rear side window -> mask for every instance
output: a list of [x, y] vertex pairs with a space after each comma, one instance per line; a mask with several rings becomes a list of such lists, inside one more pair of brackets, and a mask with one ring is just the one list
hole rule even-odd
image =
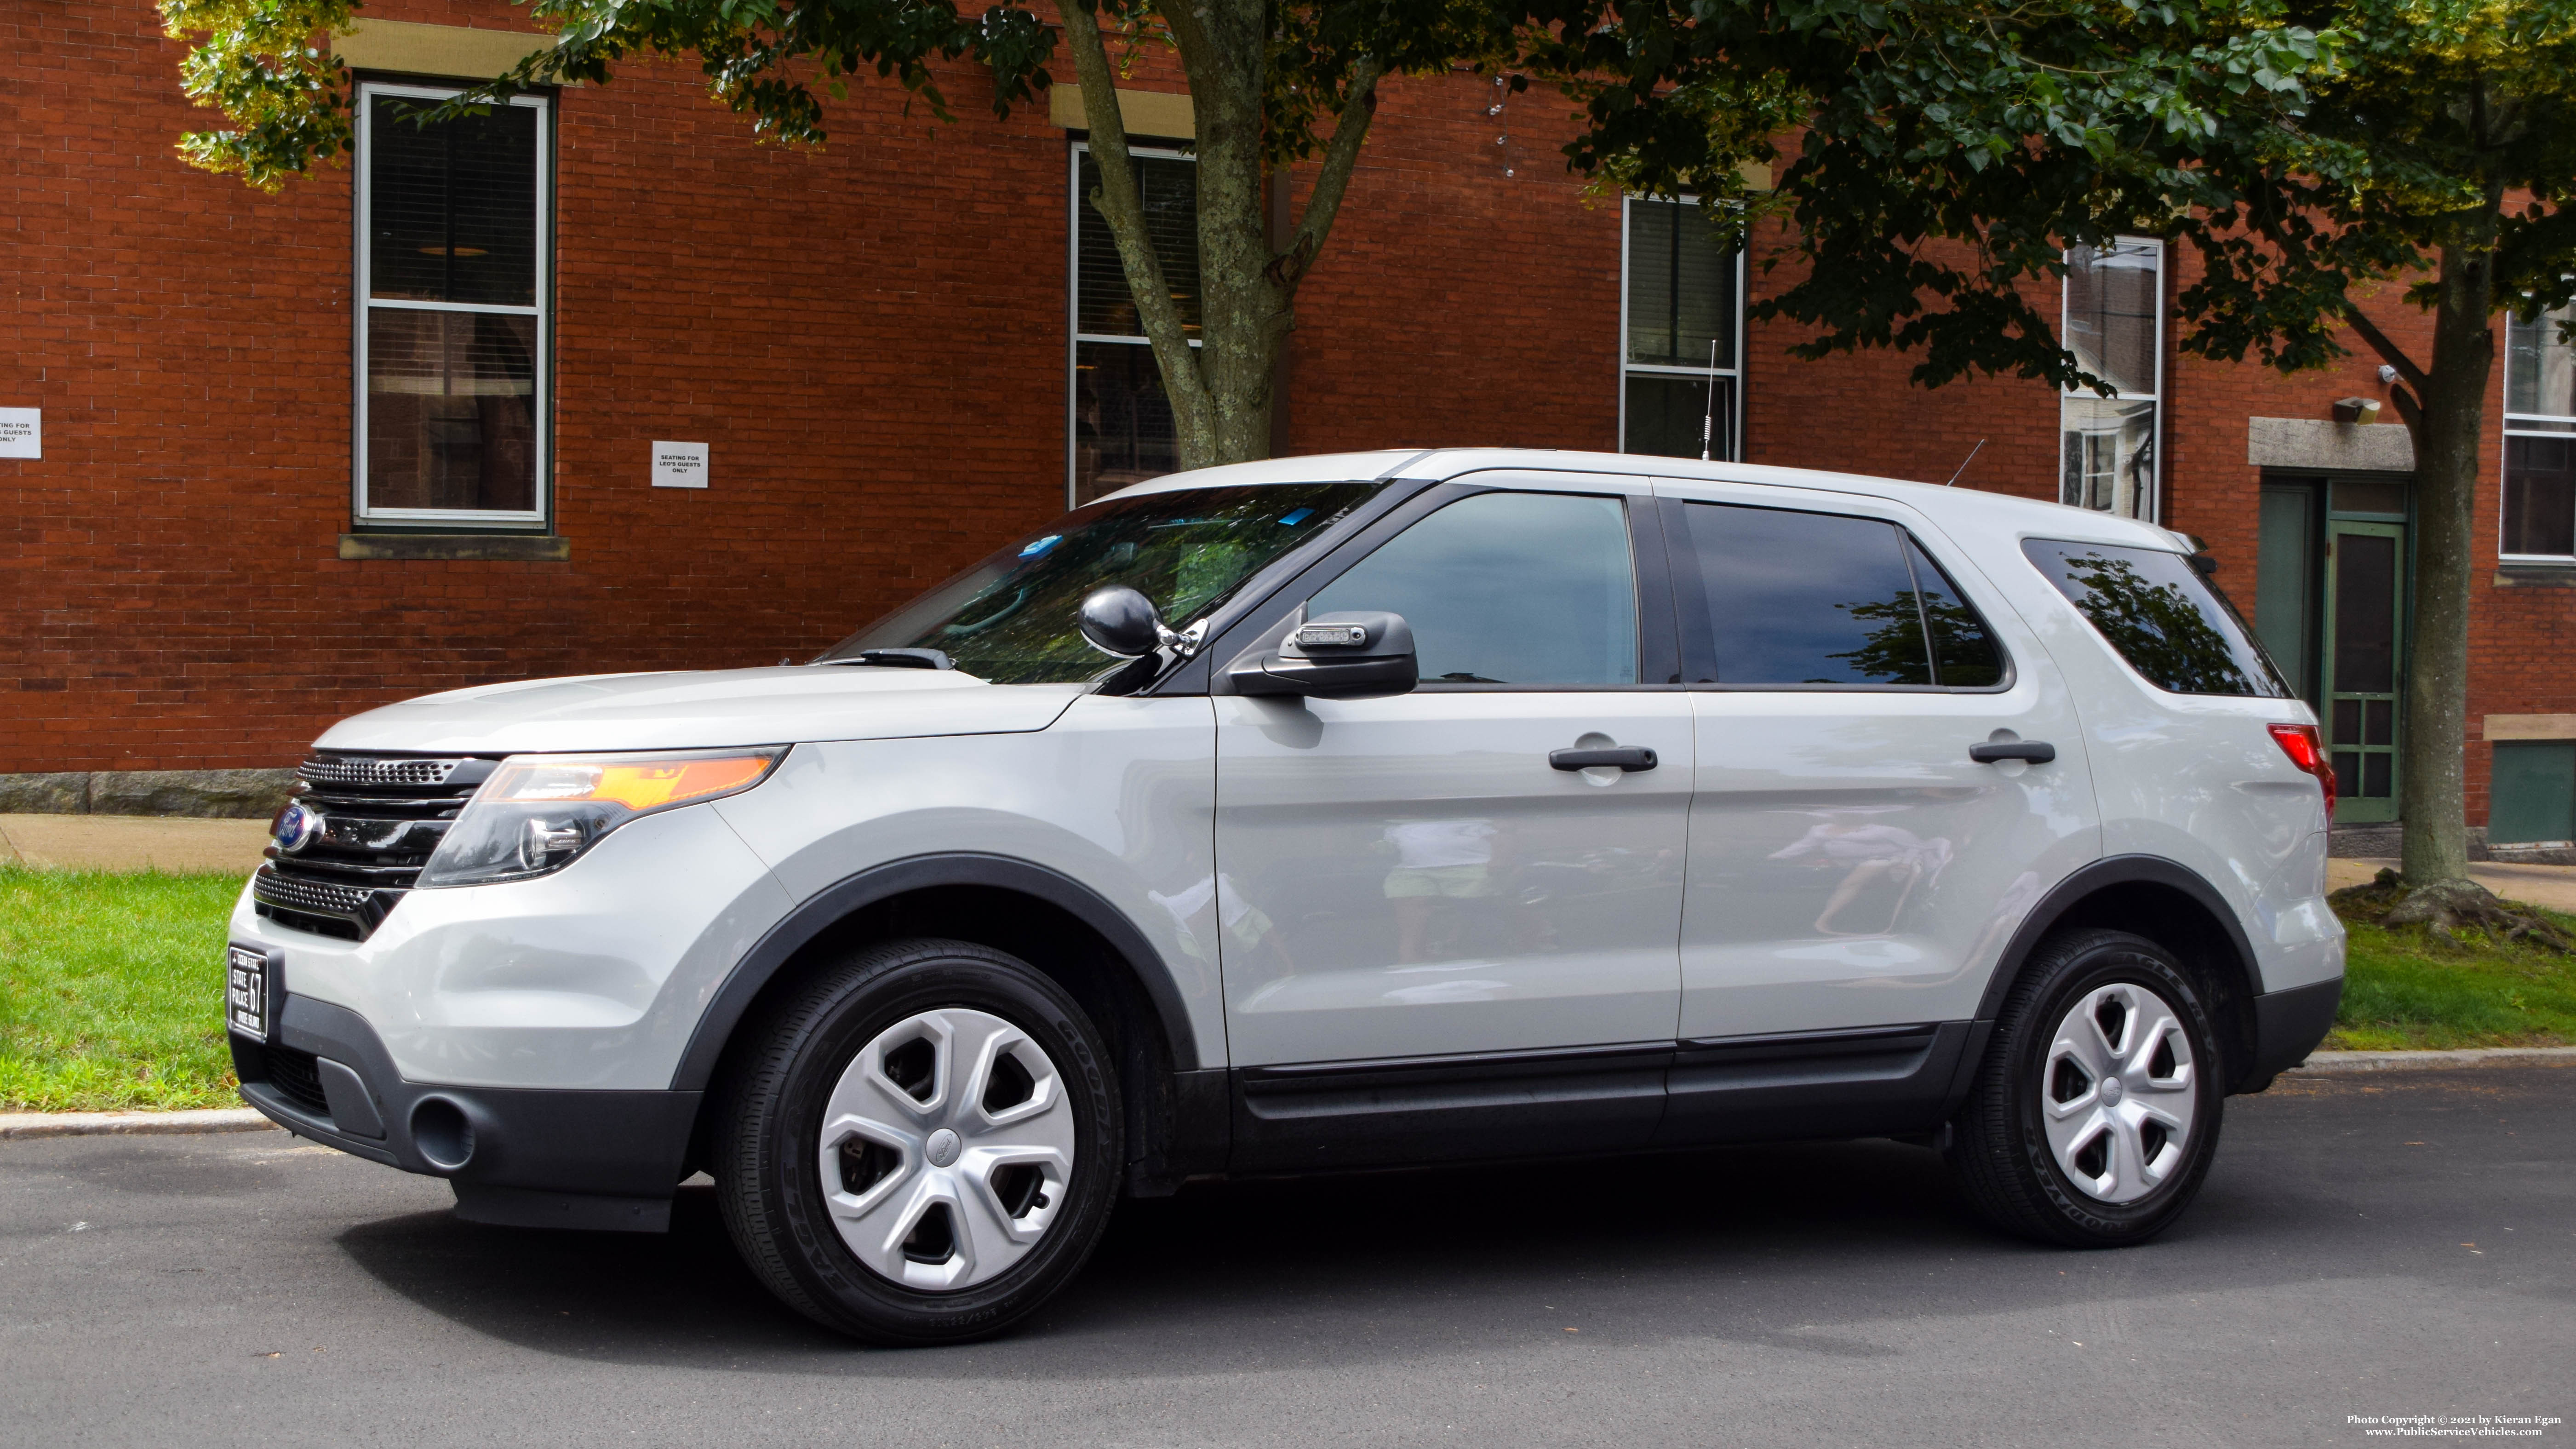
[[2025, 554], [2141, 676], [2170, 693], [2288, 698], [2289, 692], [2225, 600], [2178, 554], [2159, 550], [2035, 539], [2023, 542]]
[[1983, 621], [1904, 530], [1883, 520], [1736, 505], [1691, 503], [1682, 508], [1695, 577], [1684, 579], [1684, 622], [1695, 681], [1758, 687], [1841, 686], [1989, 687], [2003, 682], [2003, 659]]

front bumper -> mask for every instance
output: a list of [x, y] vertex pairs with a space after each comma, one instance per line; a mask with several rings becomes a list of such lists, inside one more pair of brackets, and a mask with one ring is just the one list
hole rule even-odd
[[462, 1218], [506, 1225], [641, 1231], [667, 1230], [671, 1196], [685, 1169], [701, 1094], [689, 1091], [516, 1089], [417, 1083], [403, 1078], [375, 1030], [357, 1014], [315, 999], [282, 992], [275, 1000], [268, 1044], [232, 1034], [231, 1046], [245, 1101], [292, 1133], [379, 1163], [451, 1180]]
[[281, 963], [286, 991], [363, 1017], [403, 1079], [499, 1089], [640, 1090], [669, 1088], [709, 998], [792, 901], [738, 834], [709, 808], [691, 807], [641, 818], [610, 834], [564, 871], [524, 882], [411, 890], [366, 940], [349, 940], [303, 931], [258, 914], [246, 889], [230, 922], [230, 941]]

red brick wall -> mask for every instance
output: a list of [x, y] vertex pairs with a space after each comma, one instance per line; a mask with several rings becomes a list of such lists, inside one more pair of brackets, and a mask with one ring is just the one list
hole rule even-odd
[[[558, 117], [555, 490], [569, 563], [345, 561], [352, 393], [350, 172], [332, 169], [270, 198], [179, 164], [170, 142], [217, 119], [178, 94], [178, 58], [145, 0], [22, 0], [0, 16], [16, 185], [0, 404], [44, 408], [45, 459], [0, 463], [9, 573], [0, 624], [18, 667], [0, 686], [0, 771], [280, 764], [340, 715], [427, 690], [554, 672], [763, 663], [809, 652], [1060, 509], [1064, 478], [1065, 142], [1040, 111], [997, 123], [973, 72], [942, 74], [958, 123], [942, 126], [882, 83], [856, 86], [819, 154], [760, 147], [683, 66], [631, 67], [611, 85], [565, 91]], [[1617, 445], [1619, 214], [1563, 169], [1566, 103], [1538, 92], [1496, 102], [1489, 80], [1391, 82], [1337, 231], [1301, 297], [1288, 439], [1297, 451], [1465, 443], [1593, 449]], [[1910, 355], [1790, 359], [1796, 329], [1773, 324], [1749, 337], [1747, 451], [1753, 461], [1942, 481], [1985, 439], [1960, 485], [2055, 497], [2056, 399], [2045, 385], [2007, 379], [1913, 389]], [[2322, 417], [2335, 396], [2382, 395], [2369, 358], [2297, 378], [2174, 358], [2166, 387], [2167, 518], [2211, 542], [2231, 592], [2252, 601], [2257, 475], [2243, 462], [2247, 415]], [[2482, 558], [2473, 713], [2576, 711], [2576, 667], [2560, 661], [2576, 590], [2487, 588]], [[496, 0], [379, 0], [368, 17], [520, 28], [525, 12]], [[648, 488], [645, 449], [657, 437], [710, 442], [713, 488]], [[1178, 90], [1167, 60], [1149, 53], [1134, 85]], [[2385, 320], [2414, 336], [2415, 314], [2392, 303]], [[1794, 275], [1754, 271], [1757, 295]]]
[[1406, 446], [1482, 445], [1612, 450], [1618, 447], [1620, 224], [1618, 201], [1589, 198], [1556, 149], [1564, 141], [1566, 102], [1537, 90], [1505, 99], [1489, 81], [1465, 74], [1444, 80], [1390, 80], [1331, 243], [1301, 291], [1292, 350], [1292, 444], [1299, 451]]
[[[178, 93], [179, 56], [143, 0], [25, 0], [0, 20], [18, 175], [4, 402], [44, 408], [45, 458], [2, 463], [13, 586], [0, 604], [0, 636], [18, 642], [16, 679], [0, 691], [0, 770], [255, 766], [289, 762], [331, 720], [383, 701], [492, 679], [608, 669], [765, 663], [814, 649], [1062, 508], [1064, 147], [1042, 115], [994, 123], [974, 75], [947, 81], [962, 124], [942, 130], [888, 87], [860, 87], [821, 154], [757, 146], [684, 67], [633, 67], [613, 85], [564, 92], [558, 130], [556, 497], [570, 563], [345, 561], [351, 430], [351, 172], [331, 169], [272, 198], [180, 164], [169, 147], [182, 131], [217, 121]], [[673, 437], [710, 442], [714, 487], [703, 492], [648, 488], [647, 443]], [[371, 5], [369, 17], [513, 26], [513, 7], [409, 2]]]

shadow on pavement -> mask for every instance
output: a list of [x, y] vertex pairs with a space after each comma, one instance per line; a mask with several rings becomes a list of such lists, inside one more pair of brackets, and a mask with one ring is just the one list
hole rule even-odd
[[477, 1227], [438, 1213], [384, 1219], [345, 1231], [338, 1242], [365, 1272], [428, 1310], [481, 1333], [544, 1352], [604, 1361], [928, 1379], [1095, 1374], [1104, 1347], [1161, 1375], [1255, 1371], [1282, 1363], [1358, 1365], [1526, 1348], [1535, 1337], [1596, 1347], [1690, 1335], [1861, 1360], [1896, 1352], [1835, 1329], [1932, 1313], [1999, 1312], [2066, 1302], [2070, 1289], [2116, 1290], [2158, 1258], [2155, 1289], [2313, 1281], [2351, 1215], [2276, 1182], [2257, 1199], [2227, 1185], [2228, 1154], [2194, 1212], [2156, 1244], [2116, 1253], [2073, 1253], [2001, 1239], [1970, 1217], [1928, 1150], [1873, 1140], [1536, 1165], [1196, 1186], [1169, 1200], [1124, 1203], [1083, 1276], [1038, 1316], [995, 1343], [920, 1352], [869, 1352], [809, 1323], [770, 1297], [738, 1262], [707, 1188], [683, 1189], [668, 1236], [555, 1233]]

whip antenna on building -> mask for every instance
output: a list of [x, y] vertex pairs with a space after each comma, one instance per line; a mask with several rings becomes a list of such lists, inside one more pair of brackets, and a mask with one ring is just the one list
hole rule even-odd
[[1711, 344], [1710, 374], [1707, 380], [1707, 404], [1704, 411], [1701, 461], [1711, 461], [1711, 439], [1715, 390], [1715, 375], [1718, 345], [1717, 339], [1713, 337]]
[[1986, 439], [1980, 438], [1969, 454], [1944, 486], [1950, 486], [1954, 485], [1958, 477], [1963, 475], [1966, 468], [1981, 449]]

